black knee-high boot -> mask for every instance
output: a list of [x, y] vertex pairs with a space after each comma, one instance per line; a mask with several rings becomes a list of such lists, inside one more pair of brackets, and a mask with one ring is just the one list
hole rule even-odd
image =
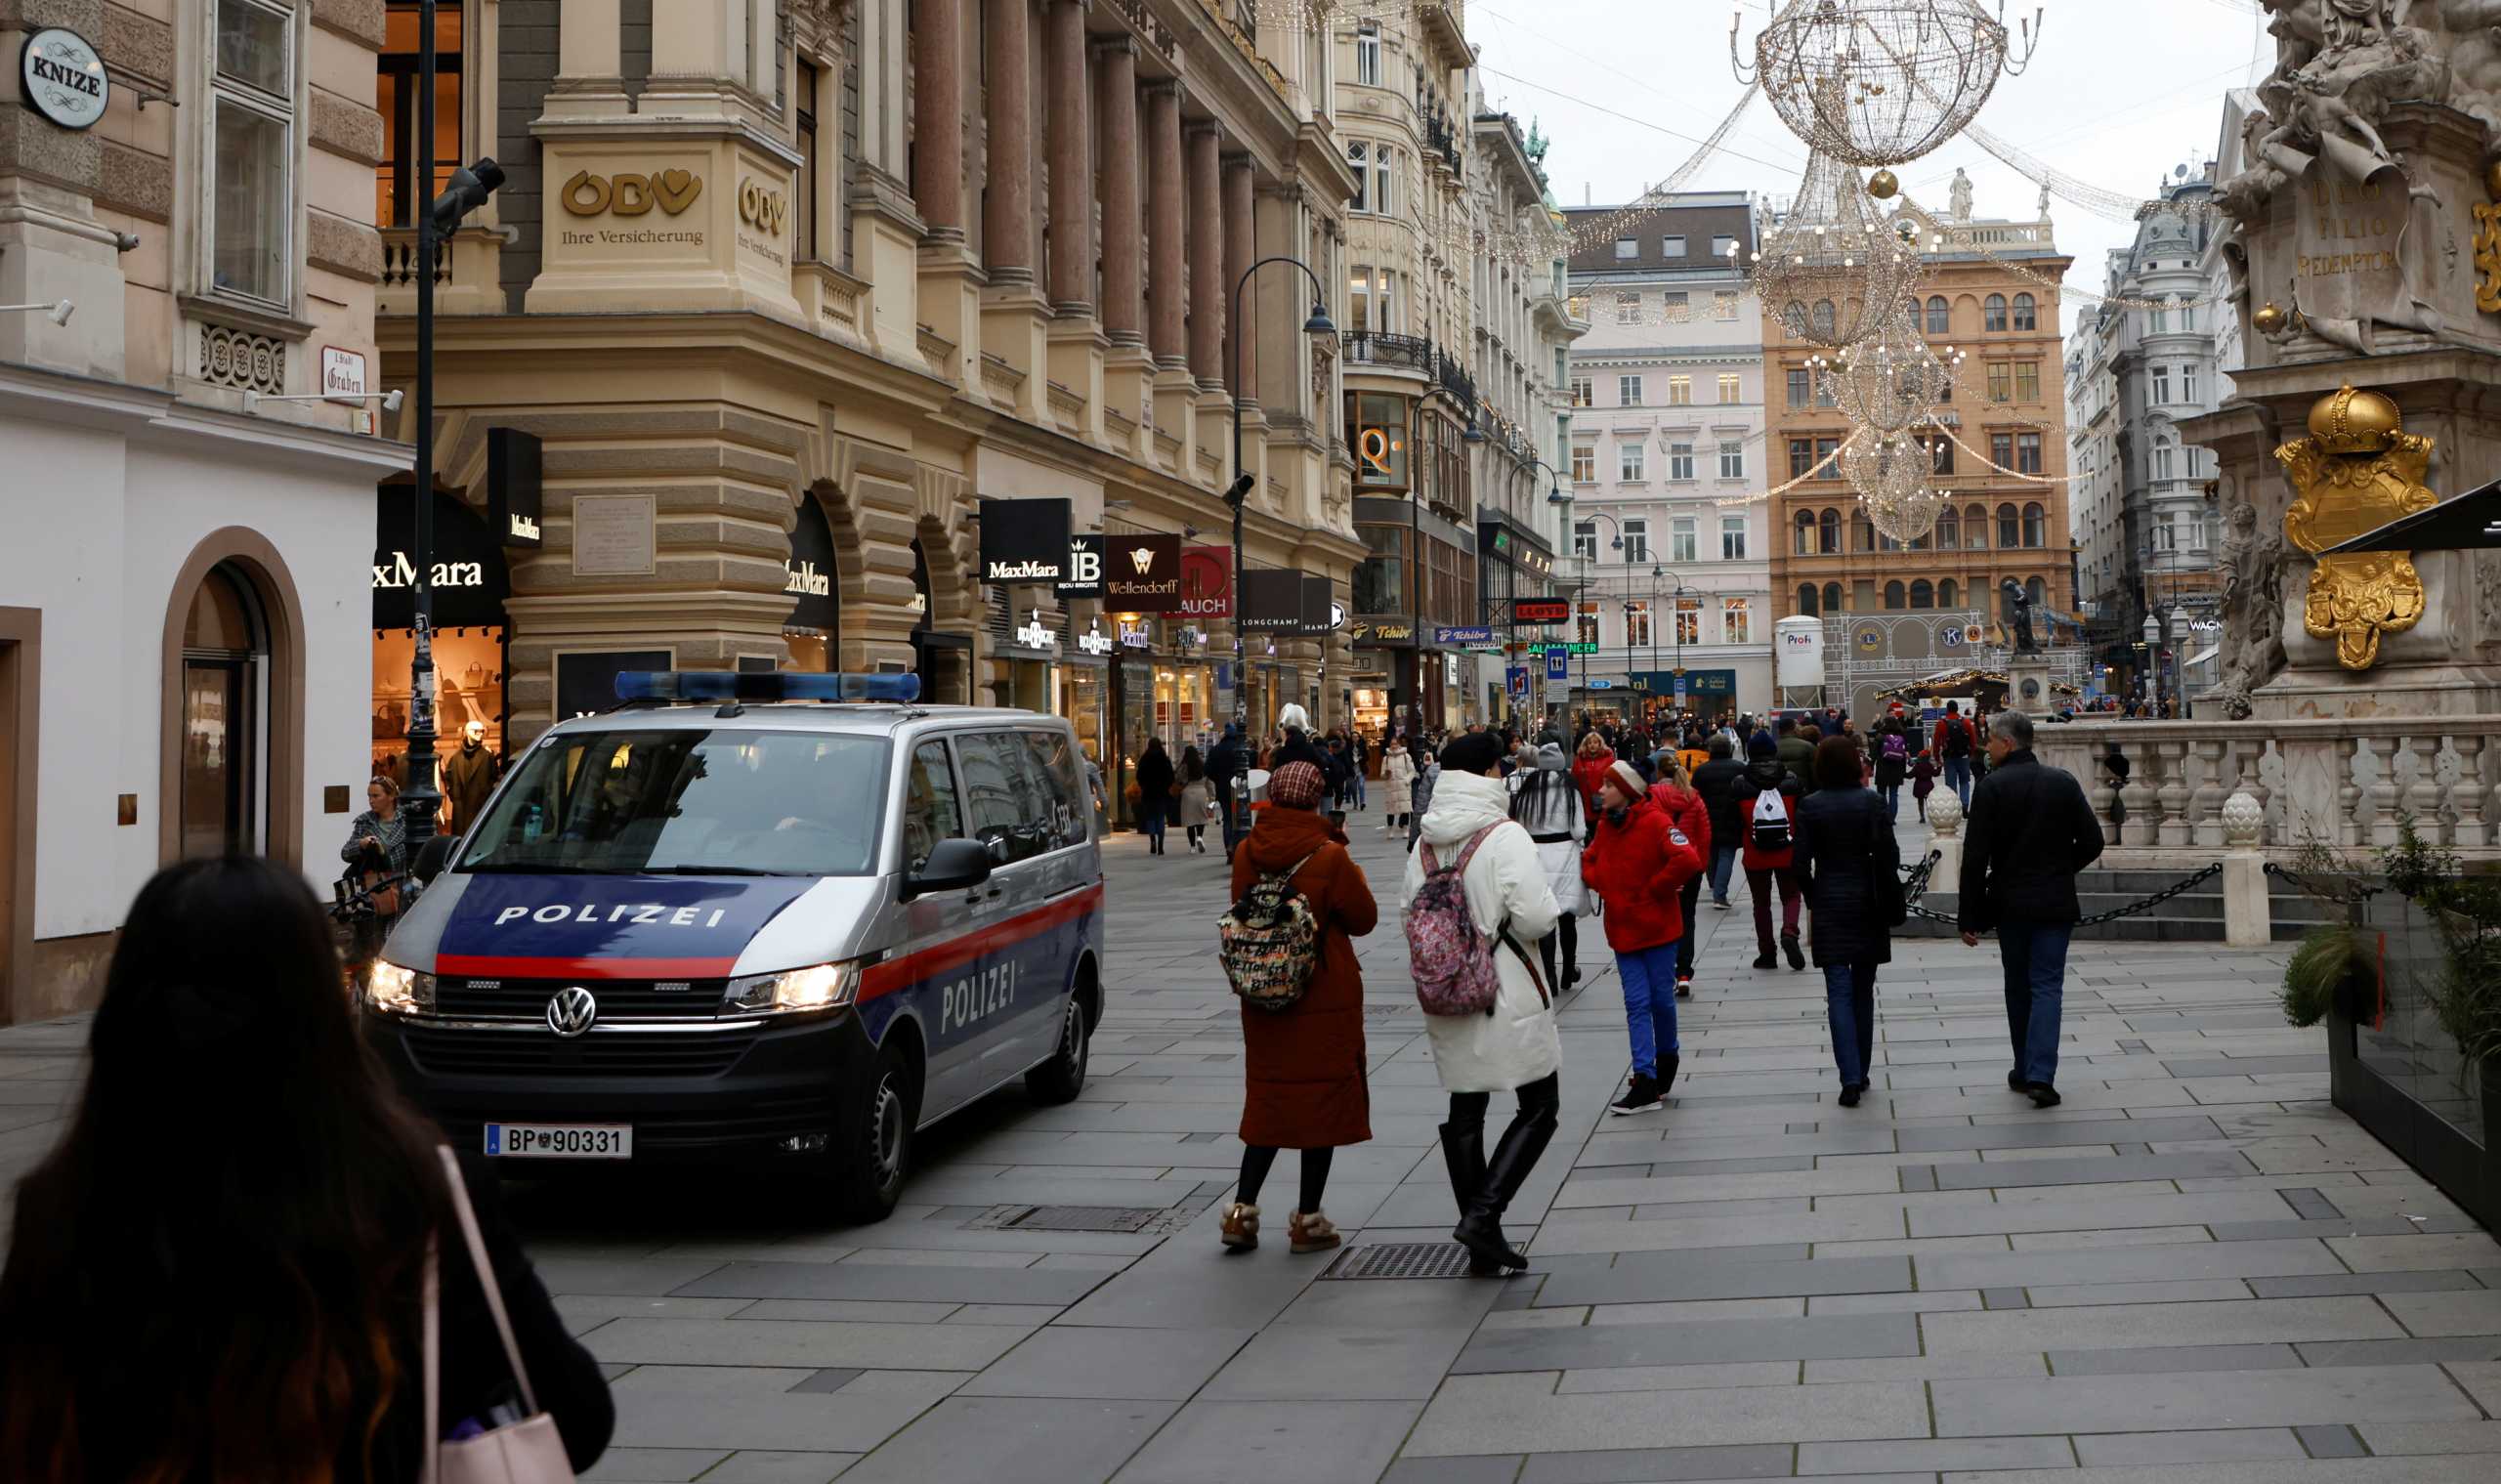
[[1519, 1089], [1520, 1107], [1488, 1162], [1483, 1182], [1452, 1235], [1480, 1261], [1513, 1269], [1527, 1267], [1527, 1258], [1508, 1244], [1501, 1229], [1500, 1218], [1552, 1138], [1558, 1125], [1559, 1072]]

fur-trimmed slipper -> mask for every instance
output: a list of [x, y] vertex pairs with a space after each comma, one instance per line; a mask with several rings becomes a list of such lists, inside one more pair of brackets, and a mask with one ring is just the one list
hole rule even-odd
[[1258, 1242], [1258, 1208], [1253, 1205], [1235, 1203], [1222, 1213], [1220, 1240], [1225, 1248], [1240, 1251], [1254, 1250]]
[[1307, 1213], [1296, 1211], [1290, 1216], [1290, 1248], [1293, 1253], [1305, 1253], [1333, 1249], [1341, 1245], [1342, 1236], [1321, 1211]]

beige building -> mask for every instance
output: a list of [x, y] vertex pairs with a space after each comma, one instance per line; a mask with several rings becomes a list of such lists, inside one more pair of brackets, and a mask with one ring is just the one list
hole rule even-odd
[[[475, 511], [486, 503], [494, 429], [535, 437], [544, 486], [540, 544], [508, 551], [507, 594], [446, 640], [446, 733], [470, 713], [506, 748], [609, 694], [615, 670], [652, 665], [917, 671], [935, 700], [1021, 704], [1070, 715], [1112, 776], [1154, 734], [1177, 749], [1230, 716], [1229, 510], [1234, 415], [1244, 426], [1249, 566], [1328, 574], [1342, 594], [1357, 558], [1333, 338], [1304, 335], [1313, 284], [1288, 264], [1261, 268], [1242, 294], [1238, 347], [1228, 300], [1254, 260], [1291, 255], [1313, 268], [1344, 325], [1343, 203], [1358, 189], [1333, 115], [1328, 39], [1250, 23], [1247, 6], [1168, 0], [446, 0], [436, 170], [490, 153], [511, 177], [439, 263], [436, 459], [442, 488]], [[1191, 612], [1125, 616], [1045, 585], [980, 583], [976, 498], [1068, 497], [1077, 532], [1180, 534]], [[373, 175], [387, 260], [380, 333], [392, 384], [413, 375], [413, 109], [414, 7], [395, 3], [376, 83], [391, 148]], [[1260, 638], [1242, 679], [1255, 725], [1292, 700], [1323, 712], [1323, 664], [1347, 665], [1343, 638]], [[376, 654], [405, 647], [377, 617]], [[481, 679], [453, 704], [451, 676]]]
[[380, 388], [371, 318], [383, 252], [370, 221], [371, 178], [385, 136], [370, 97], [384, 7], [311, 0], [28, 0], [0, 14], [0, 1021], [40, 1018], [93, 1005], [127, 903], [156, 867], [188, 855], [259, 852], [298, 867], [326, 889], [364, 788], [372, 650], [363, 631], [377, 481], [407, 466], [409, 449], [376, 439], [374, 403], [264, 400]]

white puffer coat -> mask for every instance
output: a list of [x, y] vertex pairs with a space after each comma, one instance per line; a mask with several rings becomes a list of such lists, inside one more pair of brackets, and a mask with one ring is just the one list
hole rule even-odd
[[[1510, 943], [1495, 945], [1500, 993], [1492, 1014], [1456, 1017], [1427, 1016], [1425, 1023], [1440, 1081], [1448, 1092], [1484, 1092], [1514, 1089], [1547, 1077], [1559, 1068], [1560, 1050], [1549, 985], [1542, 995], [1533, 970], [1537, 941], [1550, 931], [1560, 914], [1542, 860], [1526, 829], [1508, 820], [1509, 793], [1503, 780], [1446, 771], [1441, 774], [1428, 812], [1420, 823], [1420, 837], [1446, 865], [1481, 827], [1501, 825], [1480, 846], [1462, 880], [1470, 914], [1479, 930], [1489, 935], [1506, 926]], [[1414, 901], [1425, 878], [1421, 848], [1410, 853], [1401, 893], [1402, 906]]]
[[1403, 745], [1392, 744], [1383, 763], [1384, 794], [1384, 813], [1388, 816], [1403, 816], [1409, 812], [1416, 770], [1412, 756]]
[[1539, 841], [1537, 848], [1561, 913], [1577, 916], [1592, 915], [1596, 907], [1581, 877], [1582, 843], [1588, 825], [1577, 786], [1567, 771], [1551, 771], [1551, 783], [1539, 785], [1537, 796], [1524, 805], [1517, 802], [1537, 771], [1516, 772], [1507, 782], [1514, 801], [1513, 815]]

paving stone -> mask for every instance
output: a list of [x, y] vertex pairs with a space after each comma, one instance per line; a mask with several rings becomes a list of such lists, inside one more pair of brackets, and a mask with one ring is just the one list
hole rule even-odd
[[2501, 1243], [2480, 1234], [2330, 1238], [2326, 1244], [2352, 1270], [2358, 1272], [2422, 1270], [2486, 1266], [2501, 1263]]
[[1899, 1256], [1855, 1257], [1795, 1261], [1687, 1261], [1688, 1254], [1667, 1251], [1627, 1254], [1606, 1270], [1554, 1273], [1538, 1294], [1540, 1304], [1579, 1304], [1893, 1292], [1912, 1288], [1911, 1261]]
[[1863, 1360], [1807, 1360], [1803, 1366], [1803, 1379], [1807, 1384], [1867, 1380], [1998, 1378], [2019, 1376], [2047, 1377], [2048, 1371], [2043, 1356], [1995, 1353], [1929, 1355]]
[[1243, 1402], [1199, 1400], [1186, 1405], [1114, 1478], [1117, 1484], [1239, 1484], [1246, 1479], [1284, 1479], [1318, 1484], [1372, 1484], [1383, 1471], [1421, 1410], [1420, 1403], [1403, 1401], [1346, 1401]]
[[934, 1480], [1019, 1478], [1079, 1481], [1106, 1479], [1179, 1409], [1166, 1401], [1111, 1402], [1053, 1399], [956, 1397], [940, 1403], [843, 1476], [845, 1484], [928, 1484]]
[[1897, 1134], [1897, 1148], [1904, 1152], [2037, 1148], [2071, 1145], [2107, 1144], [2117, 1140], [2147, 1142], [2217, 1138], [2222, 1130], [2207, 1117], [2169, 1117], [2143, 1120], [2058, 1120], [1903, 1129]]
[[1850, 1358], [1920, 1354], [1918, 1315], [1880, 1314], [1679, 1324], [1625, 1324], [1584, 1329], [1482, 1333], [1460, 1353], [1453, 1375], [1583, 1369], [1603, 1366], [1636, 1366], [1820, 1358]]
[[1250, 1330], [1110, 1330], [1061, 1326], [1040, 1329], [956, 1390], [962, 1396], [1073, 1397], [1186, 1401], [1252, 1336]]
[[1379, 1484], [1514, 1484], [1525, 1460], [1523, 1455], [1498, 1455], [1470, 1458], [1405, 1459], [1392, 1463]]
[[860, 1457], [850, 1454], [758, 1450], [742, 1450], [701, 1476], [701, 1484], [827, 1484]]
[[847, 1366], [976, 1371], [997, 1359], [1032, 1332], [1023, 1328], [755, 1320], [626, 1319], [615, 1320], [585, 1336], [584, 1343], [596, 1359], [638, 1364], [796, 1366], [811, 1369]]
[[1792, 1449], [1783, 1445], [1747, 1445], [1741, 1446], [1533, 1454], [1528, 1457], [1518, 1484], [1670, 1484], [1674, 1481], [1718, 1481], [1791, 1476]]
[[1917, 1381], [1862, 1382], [1808, 1386], [1742, 1387], [1657, 1393], [1553, 1394], [1547, 1377], [1533, 1376], [1453, 1377], [1435, 1395], [1403, 1451], [1410, 1457], [1515, 1452], [1533, 1453], [1929, 1436], [1929, 1427], [1926, 1388]]
[[1983, 1308], [1990, 1310], [2028, 1308], [2029, 1300], [2024, 1290], [2019, 1288], [1992, 1288], [1980, 1291]]
[[2487, 1362], [2449, 1362], [2442, 1367], [2488, 1414], [2501, 1417], [2501, 1361]]
[[2501, 1359], [2501, 1335], [2363, 1341], [2305, 1343], [2297, 1346], [2307, 1364], [2315, 1367], [2348, 1366], [2381, 1366], [2423, 1363], [2472, 1362]]
[[2308, 1458], [2291, 1429], [2281, 1427], [2155, 1433], [2086, 1434], [2073, 1439], [2080, 1464], [2087, 1469], [2141, 1465], [2177, 1465], [2267, 1460], [2298, 1460]]
[[1862, 1441], [1803, 1444], [1796, 1451], [1798, 1476], [1972, 1469], [2054, 1468], [2072, 1466], [2074, 1455], [2066, 1438], [2047, 1436], [1902, 1441]]
[[793, 1393], [830, 1393], [839, 1391], [866, 1373], [860, 1368], [827, 1368], [816, 1372], [786, 1389]]
[[2381, 1293], [2379, 1300], [2410, 1333], [2419, 1336], [2480, 1336], [2501, 1337], [2501, 1292], [2485, 1291], [2475, 1293]]
[[678, 1285], [674, 1292], [683, 1295], [929, 1302], [934, 1301], [1065, 1305], [1076, 1301], [1103, 1281], [1100, 1274], [1033, 1270], [1028, 1268], [930, 1267], [896, 1264], [734, 1262]]
[[2222, 1178], [2250, 1174], [2251, 1166], [2234, 1155], [2189, 1154], [2080, 1159], [2056, 1158], [1938, 1166], [1935, 1170], [1936, 1188], [1953, 1190], [2204, 1178]]
[[2473, 1420], [2480, 1416], [2471, 1401], [2440, 1381], [2434, 1366], [2401, 1365], [2308, 1371], [2219, 1372], [1997, 1380], [1940, 1380], [1930, 1384], [1937, 1436], [2025, 1435], [2051, 1432], [2161, 1431], [2269, 1425], [2309, 1425], [2330, 1420]]
[[922, 1407], [889, 1397], [785, 1393], [748, 1378], [743, 1368], [697, 1368], [646, 1365], [611, 1382], [617, 1417], [612, 1447], [755, 1449], [803, 1452], [866, 1453], [911, 1422]]
[[2316, 1241], [2293, 1240], [2227, 1244], [2198, 1243], [2092, 1251], [2036, 1251], [1921, 1256], [1914, 1259], [1921, 1288], [1960, 1289], [2004, 1286], [2062, 1285], [2344, 1273], [2334, 1253]]
[[1821, 1295], [1806, 1299], [1808, 1315], [1831, 1315], [1884, 1313], [1915, 1313], [1971, 1310], [1982, 1307], [1982, 1294], [1972, 1291], [1922, 1291], [1917, 1293]]
[[2122, 1304], [2187, 1302], [2245, 1299], [2254, 1296], [2245, 1283], [2234, 1279], [2200, 1279], [2170, 1282], [2101, 1285], [2034, 1287], [2027, 1291], [2034, 1308], [2048, 1308]]
[[538, 1258], [533, 1264], [540, 1282], [551, 1294], [660, 1295], [669, 1293], [723, 1266], [720, 1262], [700, 1259], [606, 1259], [556, 1256]]
[[2280, 1200], [2271, 1194], [2169, 1195], [1950, 1206], [1909, 1210], [1908, 1215], [1911, 1236], [1953, 1236], [1997, 1233], [2072, 1233], [2106, 1228], [2143, 1228], [2261, 1220], [2285, 1209]]
[[2357, 1423], [2353, 1428], [2375, 1456], [2402, 1456], [2461, 1454], [2501, 1454], [2501, 1421], [2447, 1422]]
[[[1209, 1379], [1198, 1396], [1215, 1401], [1375, 1400], [1425, 1400], [1430, 1398], [1470, 1336], [1468, 1328], [1378, 1330], [1274, 1326], [1255, 1336]], [[1128, 1338], [1142, 1332], [1103, 1332]]]
[[2301, 1369], [2303, 1362], [2290, 1344], [2242, 1344], [2238, 1345], [2185, 1345], [2143, 1348], [2054, 1349], [2045, 1353], [2051, 1370], [2056, 1376], [2146, 1375], [2187, 1372]]
[[681, 1484], [696, 1478], [729, 1456], [724, 1451], [704, 1449], [668, 1449], [614, 1448], [603, 1454], [597, 1464], [581, 1476], [586, 1484]]
[[2247, 1284], [2259, 1297], [2295, 1297], [2353, 1293], [2392, 1293], [2471, 1291], [2479, 1287], [2472, 1274], [2461, 1271], [2417, 1270], [2412, 1271], [2250, 1278]]
[[2369, 1295], [2326, 1298], [2080, 1306], [2014, 1312], [1929, 1314], [1921, 1319], [1927, 1352], [2086, 1350], [2182, 1345], [2225, 1345], [2315, 1340], [2369, 1339], [2402, 1336], [2396, 1323]]
[[1678, 1390], [1792, 1384], [1800, 1380], [1800, 1364], [1794, 1360], [1730, 1364], [1650, 1367], [1608, 1367], [1564, 1371], [1556, 1389], [1559, 1394]]

